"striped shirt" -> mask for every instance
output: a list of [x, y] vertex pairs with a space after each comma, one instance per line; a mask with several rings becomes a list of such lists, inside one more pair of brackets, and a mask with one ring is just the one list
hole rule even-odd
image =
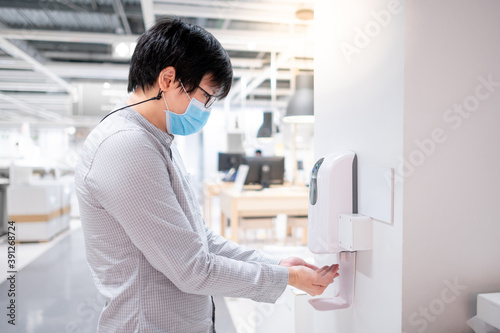
[[110, 116], [95, 128], [84, 143], [75, 173], [75, 183], [85, 241], [86, 255], [94, 283], [106, 301], [99, 319], [98, 332], [213, 332], [211, 295], [248, 298], [261, 302], [275, 302], [285, 289], [288, 282], [288, 269], [279, 265], [278, 259], [233, 243], [207, 229], [202, 218], [200, 209], [188, 175], [173, 141], [173, 137], [157, 128], [141, 115], [129, 107]]

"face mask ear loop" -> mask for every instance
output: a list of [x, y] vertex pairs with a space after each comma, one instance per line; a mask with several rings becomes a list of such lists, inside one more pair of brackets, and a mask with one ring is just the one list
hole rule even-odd
[[[155, 97], [153, 97], [143, 101], [141, 101], [137, 103], [129, 105], [127, 105], [118, 109], [114, 110], [110, 112], [101, 119], [100, 122], [101, 122], [110, 115], [116, 112], [132, 106], [138, 105], [149, 101], [156, 100], [160, 100], [162, 95], [162, 91], [160, 88], [158, 95]], [[168, 106], [167, 107], [168, 109]]]
[[192, 99], [187, 92], [182, 82], [180, 80], [180, 83], [184, 91], [188, 97], [191, 102]]
[[159, 92], [155, 99], [158, 100], [160, 100], [163, 92], [161, 89], [161, 87], [159, 91]]
[[162, 94], [163, 96], [163, 97], [167, 110], [164, 110], [164, 112], [170, 112], [169, 107], [168, 109], [168, 105], [166, 101], [165, 94], [162, 92], [161, 91], [159, 95]]

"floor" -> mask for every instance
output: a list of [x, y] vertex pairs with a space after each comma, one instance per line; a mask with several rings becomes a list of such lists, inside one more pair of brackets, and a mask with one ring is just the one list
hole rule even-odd
[[[103, 303], [91, 279], [85, 257], [82, 231], [77, 221], [72, 221], [70, 229], [50, 242], [37, 244], [16, 244], [16, 262], [17, 266], [15, 303], [16, 307], [16, 316], [15, 329], [5, 320], [0, 320], [0, 332], [76, 332], [89, 333], [94, 332], [101, 307]], [[0, 295], [7, 295], [10, 284], [5, 280], [0, 286]], [[0, 308], [6, 309], [9, 299], [3, 296], [0, 300]], [[1, 243], [1, 253], [6, 254], [7, 243]], [[5, 257], [1, 264], [7, 263]], [[3, 265], [4, 273], [8, 270]]]
[[[72, 332], [89, 333], [94, 332], [103, 301], [92, 282], [85, 257], [83, 237], [80, 221], [76, 219], [71, 221], [70, 228], [50, 242], [42, 243], [24, 243], [16, 245], [16, 326], [9, 325], [6, 319], [0, 320], [0, 332]], [[256, 327], [248, 324], [255, 310], [256, 302], [246, 299], [224, 298], [216, 298], [216, 326], [218, 332], [229, 333], [253, 333], [259, 331]], [[264, 237], [264, 233], [257, 231], [247, 237], [248, 246], [261, 249], [267, 253], [282, 257], [296, 255], [304, 258], [311, 255], [304, 246], [289, 246], [298, 242], [291, 241], [284, 233], [271, 245]], [[2, 295], [8, 295], [9, 283], [4, 280], [0, 285], [0, 308], [7, 309], [9, 298]], [[0, 260], [0, 268], [7, 273], [7, 245], [4, 237], [0, 242], [0, 252], [4, 258]], [[277, 221], [277, 229], [283, 228], [282, 222]], [[241, 322], [245, 322], [245, 326], [237, 327]], [[215, 224], [213, 229], [217, 232]]]

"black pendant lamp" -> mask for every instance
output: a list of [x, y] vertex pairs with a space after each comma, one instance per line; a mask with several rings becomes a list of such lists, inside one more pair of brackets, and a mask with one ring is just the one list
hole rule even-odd
[[258, 131], [257, 138], [262, 139], [271, 138], [273, 134], [273, 125], [272, 112], [264, 112], [263, 115], [263, 123], [259, 129]]
[[291, 98], [286, 109], [286, 113], [283, 119], [283, 121], [291, 123], [314, 123], [314, 78], [313, 74], [305, 73], [301, 73], [296, 76], [296, 89]]

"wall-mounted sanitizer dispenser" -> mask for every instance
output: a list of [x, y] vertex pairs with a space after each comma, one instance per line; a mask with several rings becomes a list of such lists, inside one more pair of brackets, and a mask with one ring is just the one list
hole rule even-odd
[[[337, 297], [331, 298], [314, 298], [309, 301], [315, 309], [320, 311], [342, 309], [348, 308], [352, 305], [354, 297], [355, 267], [356, 250], [367, 249], [371, 248], [371, 218], [357, 215], [357, 163], [356, 154], [351, 151], [340, 151], [328, 155], [318, 160], [315, 164], [311, 173], [310, 186], [308, 224], [308, 247], [311, 252], [319, 254], [332, 253], [338, 253], [339, 276], [336, 280], [339, 284], [339, 293]], [[362, 240], [353, 242], [353, 238]], [[364, 240], [369, 239], [369, 244]]]
[[331, 154], [319, 159], [315, 164], [311, 173], [309, 201], [308, 226], [308, 247], [311, 252], [320, 254], [329, 253], [337, 253], [343, 251], [339, 244], [339, 239], [338, 224], [339, 214], [348, 214], [357, 213], [357, 163], [355, 153], [350, 151], [343, 151]]

